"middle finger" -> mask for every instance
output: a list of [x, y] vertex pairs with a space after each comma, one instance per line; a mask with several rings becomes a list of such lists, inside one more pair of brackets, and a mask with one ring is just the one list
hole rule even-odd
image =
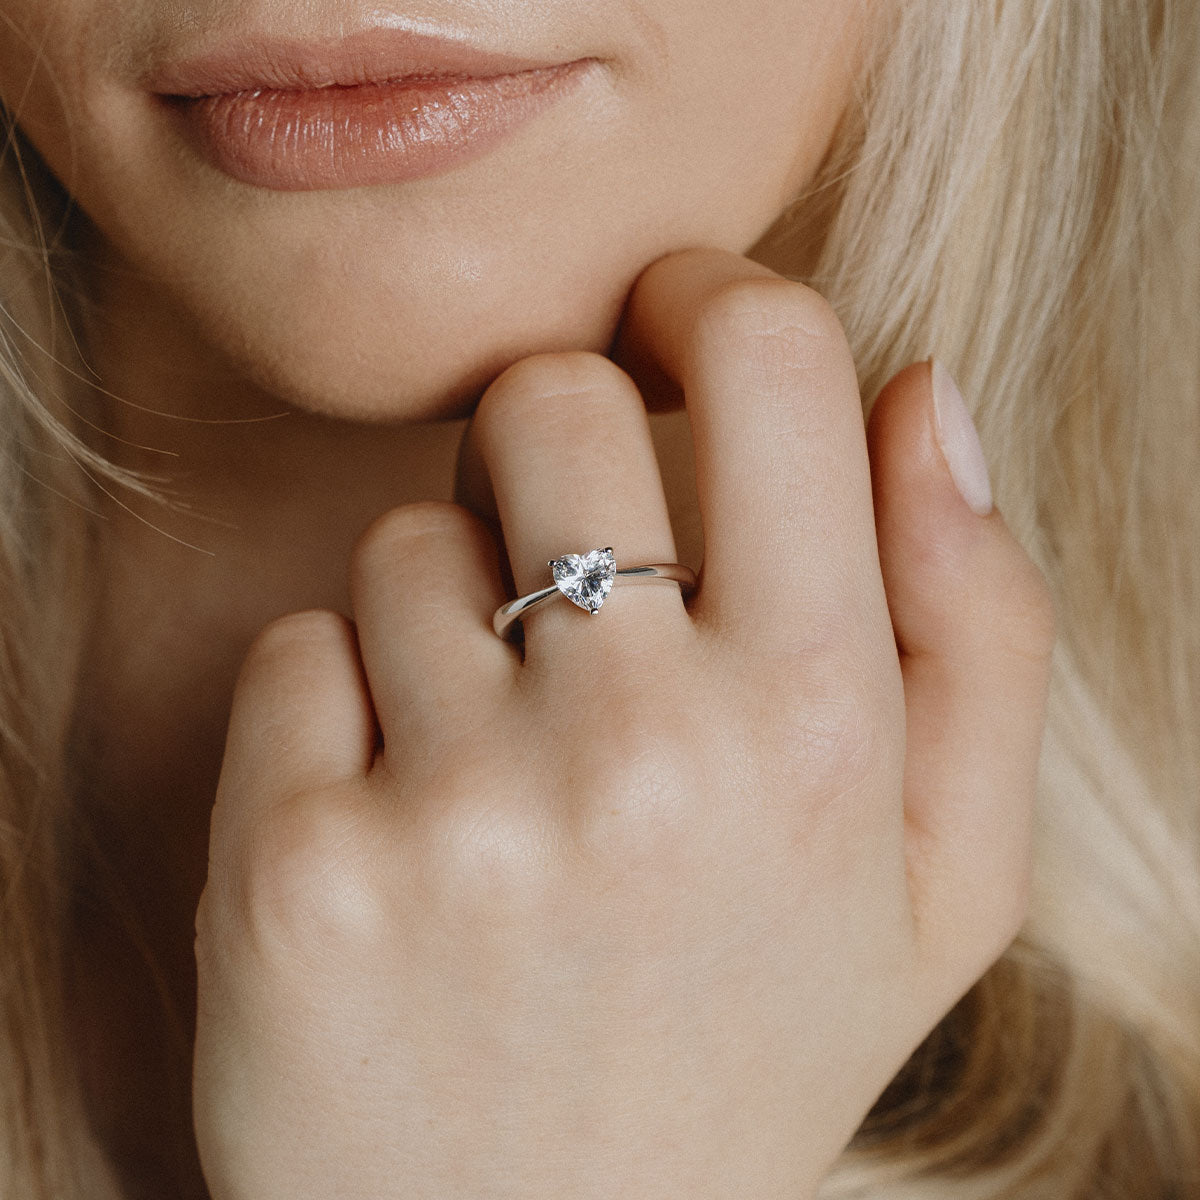
[[813, 292], [740, 255], [711, 247], [670, 254], [647, 267], [633, 288], [616, 348], [616, 358], [634, 374], [672, 382], [683, 392], [693, 434], [698, 498], [705, 538], [704, 575], [692, 612], [702, 625], [776, 653], [783, 647], [891, 645], [891, 627], [879, 564], [864, 421], [853, 361], [844, 335], [828, 305]]

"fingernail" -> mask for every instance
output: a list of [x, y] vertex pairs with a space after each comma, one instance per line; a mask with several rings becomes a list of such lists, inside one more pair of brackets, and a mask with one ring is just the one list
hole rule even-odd
[[977, 431], [954, 379], [940, 362], [933, 358], [931, 365], [936, 437], [954, 483], [965, 502], [978, 516], [986, 516], [992, 511], [993, 501], [987, 465]]

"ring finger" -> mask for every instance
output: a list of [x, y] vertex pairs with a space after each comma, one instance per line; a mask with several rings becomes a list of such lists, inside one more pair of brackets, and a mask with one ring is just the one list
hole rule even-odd
[[[675, 561], [674, 539], [643, 400], [632, 380], [609, 360], [587, 351], [534, 355], [507, 369], [485, 393], [468, 430], [463, 458], [486, 471], [518, 595], [550, 585], [549, 560], [612, 546], [617, 567]], [[635, 648], [660, 640], [665, 627], [683, 628], [681, 592], [677, 586], [656, 585], [633, 588], [619, 578], [600, 612], [592, 618], [571, 603], [556, 600], [525, 615], [526, 665], [555, 660], [564, 643], [576, 651], [618, 645]]]

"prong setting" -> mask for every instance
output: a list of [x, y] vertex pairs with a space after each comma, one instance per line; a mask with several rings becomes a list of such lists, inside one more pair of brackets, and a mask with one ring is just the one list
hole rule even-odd
[[592, 550], [582, 555], [568, 554], [549, 562], [555, 584], [561, 593], [575, 605], [595, 615], [609, 595], [616, 575], [615, 558], [611, 547]]

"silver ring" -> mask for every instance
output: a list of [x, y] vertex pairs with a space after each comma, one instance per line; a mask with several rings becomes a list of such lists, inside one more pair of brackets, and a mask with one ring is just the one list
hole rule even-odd
[[551, 585], [513, 600], [499, 607], [493, 615], [493, 627], [498, 637], [507, 638], [513, 625], [532, 609], [561, 596], [593, 615], [599, 611], [617, 579], [629, 582], [648, 582], [659, 580], [680, 584], [685, 592], [696, 587], [696, 575], [691, 569], [678, 563], [652, 564], [617, 569], [612, 547], [593, 550], [582, 555], [568, 554], [548, 562], [554, 581]]

